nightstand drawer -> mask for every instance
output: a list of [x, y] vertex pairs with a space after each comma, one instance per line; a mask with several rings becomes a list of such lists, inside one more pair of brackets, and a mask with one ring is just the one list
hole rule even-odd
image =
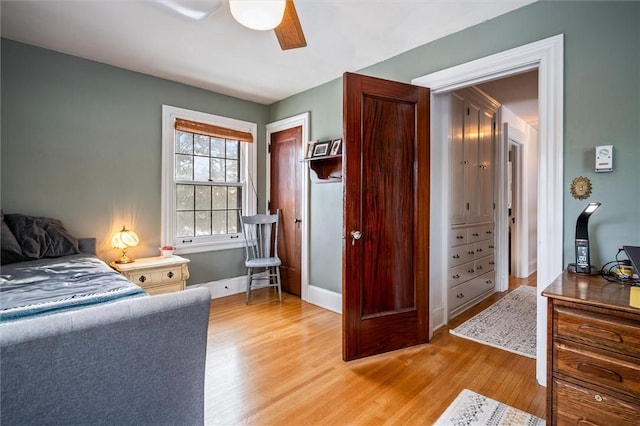
[[640, 357], [640, 328], [637, 323], [617, 317], [604, 315], [564, 306], [555, 306], [554, 314], [556, 318], [554, 322], [555, 326], [553, 331], [555, 336], [578, 342], [583, 343], [629, 355]]
[[553, 367], [555, 372], [569, 376], [603, 387], [609, 388], [613, 391], [623, 392], [633, 397], [640, 394], [640, 366], [638, 359], [615, 354], [610, 352], [596, 350], [590, 347], [573, 343], [556, 341], [553, 346]]
[[182, 282], [175, 282], [175, 283], [147, 286], [144, 287], [145, 291], [150, 295], [155, 295], [185, 290], [184, 289]]

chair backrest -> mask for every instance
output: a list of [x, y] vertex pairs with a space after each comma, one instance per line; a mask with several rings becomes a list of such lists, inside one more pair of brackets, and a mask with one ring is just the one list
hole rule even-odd
[[278, 209], [275, 214], [258, 214], [250, 216], [240, 216], [245, 243], [247, 260], [261, 258], [278, 257], [277, 249], [278, 245], [278, 227], [280, 215], [280, 210]]

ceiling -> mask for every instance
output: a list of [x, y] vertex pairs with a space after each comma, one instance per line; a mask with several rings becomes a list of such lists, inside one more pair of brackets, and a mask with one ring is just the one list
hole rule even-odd
[[[0, 0], [1, 32], [3, 37], [228, 95], [268, 105], [339, 77], [346, 71], [356, 71], [416, 47], [531, 3], [536, 0], [296, 0], [295, 4], [308, 44], [306, 48], [282, 51], [272, 31], [253, 31], [242, 26], [232, 19], [227, 0], [134, 0], [18, 1]], [[168, 2], [203, 11], [204, 18], [199, 20], [186, 17], [167, 7]]]
[[528, 124], [537, 129], [539, 120], [538, 109], [538, 71], [536, 70], [524, 73], [481, 84], [476, 86], [501, 104], [506, 107]]

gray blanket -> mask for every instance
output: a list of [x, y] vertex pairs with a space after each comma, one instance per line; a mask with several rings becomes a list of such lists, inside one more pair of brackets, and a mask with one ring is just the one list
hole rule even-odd
[[52, 313], [125, 298], [147, 295], [142, 289], [120, 275], [95, 256], [80, 254], [50, 259], [42, 259], [3, 265], [0, 275], [0, 323], [33, 316]]

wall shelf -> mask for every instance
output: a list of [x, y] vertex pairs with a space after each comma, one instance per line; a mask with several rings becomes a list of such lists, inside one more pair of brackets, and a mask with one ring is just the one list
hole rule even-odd
[[303, 161], [308, 163], [311, 171], [311, 181], [319, 183], [342, 182], [342, 154], [334, 155], [306, 158]]

